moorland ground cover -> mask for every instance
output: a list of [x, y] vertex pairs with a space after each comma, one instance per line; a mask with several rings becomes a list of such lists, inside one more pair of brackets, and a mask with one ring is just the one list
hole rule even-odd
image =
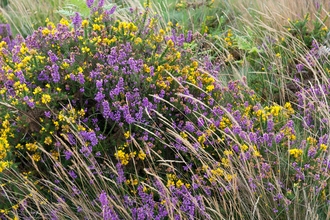
[[[186, 1], [152, 2], [111, 2], [89, 0], [68, 2], [54, 1], [52, 7], [58, 7], [57, 13], [47, 15], [43, 10], [32, 16], [24, 3], [24, 10], [16, 10], [20, 4], [14, 1], [3, 6], [1, 54], [0, 63], [1, 84], [0, 93], [0, 163], [1, 199], [0, 211], [2, 219], [228, 219], [328, 219], [329, 187], [329, 80], [327, 4], [301, 4], [296, 14], [286, 14], [285, 6], [256, 3], [248, 7], [245, 1], [223, 3], [215, 1], [190, 2]], [[23, 13], [29, 19], [21, 26], [12, 16]]]

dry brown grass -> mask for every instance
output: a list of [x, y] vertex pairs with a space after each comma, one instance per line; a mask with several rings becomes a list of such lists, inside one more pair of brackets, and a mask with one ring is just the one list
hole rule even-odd
[[[322, 6], [321, 18], [329, 14], [330, 4], [327, 0], [293, 0], [289, 1], [285, 0], [280, 0], [276, 1], [270, 0], [262, 0], [264, 1], [256, 0], [229, 0], [229, 7], [242, 13], [243, 18], [253, 21], [251, 14], [254, 14], [260, 17], [274, 28], [280, 28], [287, 24], [287, 20], [289, 19], [293, 20], [298, 19], [302, 19], [309, 12], [311, 20], [316, 19], [316, 14], [321, 4]], [[329, 21], [327, 23], [329, 26]]]
[[54, 22], [59, 21], [60, 15], [56, 11], [59, 7], [65, 3], [65, 0], [47, 0], [49, 1], [41, 0], [43, 1], [37, 0], [24, 1], [18, 0], [10, 0], [8, 5], [4, 8], [0, 8], [0, 13], [4, 15], [4, 16], [8, 21], [11, 24], [14, 34], [21, 34], [23, 37], [33, 32], [34, 29], [37, 29], [40, 24], [40, 22], [44, 22], [47, 17]]

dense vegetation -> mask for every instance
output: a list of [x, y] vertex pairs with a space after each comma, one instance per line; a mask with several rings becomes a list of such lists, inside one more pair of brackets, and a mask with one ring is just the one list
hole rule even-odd
[[[327, 6], [320, 4], [301, 6], [300, 14], [277, 14], [275, 5], [271, 13], [259, 1], [244, 11], [245, 0], [235, 8], [235, 1], [223, 3], [209, 0], [197, 2], [181, 1], [155, 2], [121, 1], [114, 4], [104, 0], [70, 1], [53, 1], [51, 13], [47, 14], [43, 4], [39, 4], [37, 13], [31, 15], [27, 4], [14, 1], [2, 6], [0, 54], [0, 178], [1, 190], [0, 218], [8, 219], [210, 219], [329, 219], [330, 162], [329, 153], [329, 57], [327, 18]], [[26, 16], [26, 20], [14, 21], [18, 13]]]

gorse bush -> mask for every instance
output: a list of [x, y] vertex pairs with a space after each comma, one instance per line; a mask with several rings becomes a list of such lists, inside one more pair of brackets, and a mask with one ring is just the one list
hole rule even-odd
[[[115, 16], [116, 5], [107, 9], [103, 7], [104, 1], [95, 2], [91, 0], [86, 3], [91, 12], [87, 18], [76, 12], [70, 20], [63, 19], [57, 24], [47, 20], [45, 27], [40, 27], [29, 36], [1, 42], [0, 72], [1, 76], [0, 103], [0, 159], [1, 201], [0, 210], [2, 218], [60, 219], [64, 218], [143, 219], [232, 219], [325, 217], [328, 212], [329, 194], [328, 183], [329, 175], [327, 110], [317, 111], [327, 101], [328, 89], [324, 80], [308, 88], [298, 83], [297, 105], [287, 102], [282, 105], [270, 102], [266, 104], [259, 95], [249, 88], [249, 81], [244, 77], [240, 80], [224, 83], [220, 81], [223, 63], [229, 66], [234, 60], [229, 56], [219, 65], [204, 52], [211, 47], [191, 47], [205, 38], [171, 23], [162, 28], [159, 24], [160, 17], [151, 13], [148, 2], [144, 12], [132, 9], [129, 13], [130, 20], [124, 21]], [[233, 34], [232, 29], [223, 33], [224, 55], [234, 49], [245, 50], [253, 67], [263, 66], [256, 58], [267, 56], [256, 46]], [[311, 53], [312, 59], [317, 60], [316, 54]]]
[[[90, 19], [83, 19], [77, 12], [70, 22], [64, 19], [56, 26], [48, 21], [47, 27], [39, 29], [25, 39], [19, 37], [9, 43], [2, 42], [2, 91], [3, 109], [11, 109], [2, 113], [3, 140], [5, 144], [1, 149], [2, 170], [11, 166], [16, 167], [19, 172], [36, 172], [29, 166], [31, 158], [37, 165], [39, 171], [49, 172], [48, 159], [38, 147], [38, 143], [45, 145], [45, 150], [50, 153], [54, 159], [62, 161], [65, 167], [71, 167], [71, 151], [63, 147], [61, 142], [54, 137], [59, 135], [64, 142], [74, 147], [77, 143], [76, 132], [85, 144], [78, 150], [87, 158], [91, 155], [110, 155], [124, 166], [136, 159], [135, 167], [145, 159], [148, 147], [163, 149], [161, 145], [150, 146], [148, 133], [137, 129], [134, 123], [151, 128], [152, 124], [146, 111], [153, 116], [152, 110], [168, 108], [150, 95], [151, 94], [179, 104], [179, 99], [174, 100], [176, 90], [181, 89], [174, 79], [180, 72], [180, 81], [187, 80], [194, 86], [199, 86], [210, 92], [214, 89], [214, 78], [197, 70], [198, 63], [190, 59], [191, 55], [181, 48], [183, 43], [192, 41], [191, 31], [187, 36], [177, 33], [173, 28], [167, 38], [164, 30], [157, 30], [155, 24], [156, 18], [147, 18], [147, 14], [132, 12], [133, 22], [121, 22], [112, 17], [115, 7], [103, 12], [101, 2], [98, 7], [94, 8]], [[166, 116], [179, 117], [180, 112], [174, 107], [167, 110]], [[132, 138], [136, 139], [143, 147], [136, 149], [132, 142]], [[198, 88], [192, 88], [191, 93], [201, 94]]]
[[[128, 145], [127, 140], [131, 136], [148, 140], [147, 134], [143, 134], [134, 127], [133, 123], [148, 126], [152, 125], [144, 109], [150, 111], [167, 107], [149, 94], [153, 94], [179, 105], [179, 100], [175, 98], [175, 90], [182, 89], [173, 77], [180, 76], [179, 82], [185, 80], [210, 92], [214, 89], [214, 79], [210, 76], [197, 70], [198, 63], [190, 59], [190, 54], [179, 48], [187, 38], [182, 34], [177, 35], [173, 28], [171, 36], [165, 37], [165, 30], [155, 31], [153, 25], [155, 18], [147, 19], [143, 14], [142, 19], [136, 18], [135, 23], [117, 21], [111, 18], [114, 8], [104, 13], [96, 10], [89, 20], [83, 20], [78, 13], [73, 19], [71, 28], [69, 21], [64, 19], [56, 26], [51, 22], [44, 28], [40, 28], [30, 36], [25, 39], [16, 38], [9, 46], [4, 41], [2, 45], [3, 60], [2, 73], [4, 78], [2, 91], [3, 100], [9, 103], [13, 111], [4, 114], [8, 121], [15, 121], [14, 125], [9, 128], [18, 131], [18, 135], [12, 138], [12, 145], [24, 154], [26, 150], [33, 153], [36, 162], [41, 159], [36, 147], [35, 142], [46, 144], [55, 155], [59, 153], [52, 135], [64, 132], [69, 135], [69, 144], [74, 144], [75, 140], [70, 138], [71, 133], [67, 126], [71, 123], [76, 123], [78, 131], [83, 135], [84, 140], [91, 145], [83, 150], [87, 156], [99, 142], [107, 143], [101, 151], [113, 154], [118, 146], [124, 144]], [[123, 148], [116, 154], [123, 164], [127, 164], [130, 157], [124, 153], [122, 158]], [[167, 116], [176, 117], [181, 113], [176, 109], [167, 109]], [[201, 93], [198, 89], [192, 87], [191, 92], [197, 95]], [[187, 37], [191, 42], [191, 33]], [[145, 154], [141, 151], [140, 157]]]

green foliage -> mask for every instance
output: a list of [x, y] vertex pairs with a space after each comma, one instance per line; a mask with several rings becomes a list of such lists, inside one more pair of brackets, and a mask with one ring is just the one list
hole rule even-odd
[[[323, 42], [328, 31], [324, 24], [328, 20], [328, 15], [323, 18], [320, 17], [321, 11], [322, 11], [322, 7], [320, 7], [320, 8], [315, 16], [317, 17], [311, 21], [310, 16], [309, 14], [305, 15], [303, 19], [301, 20], [297, 20], [293, 21], [289, 20], [289, 24], [290, 24], [287, 28], [292, 36], [303, 42], [307, 47], [311, 48], [312, 46], [312, 41], [315, 40], [320, 43]], [[311, 22], [313, 27], [311, 31], [308, 27]]]
[[69, 0], [61, 9], [57, 10], [58, 13], [66, 17], [70, 17], [74, 15], [75, 12], [79, 12], [83, 17], [88, 17], [90, 14], [90, 10], [87, 6], [85, 1], [83, 0]]

